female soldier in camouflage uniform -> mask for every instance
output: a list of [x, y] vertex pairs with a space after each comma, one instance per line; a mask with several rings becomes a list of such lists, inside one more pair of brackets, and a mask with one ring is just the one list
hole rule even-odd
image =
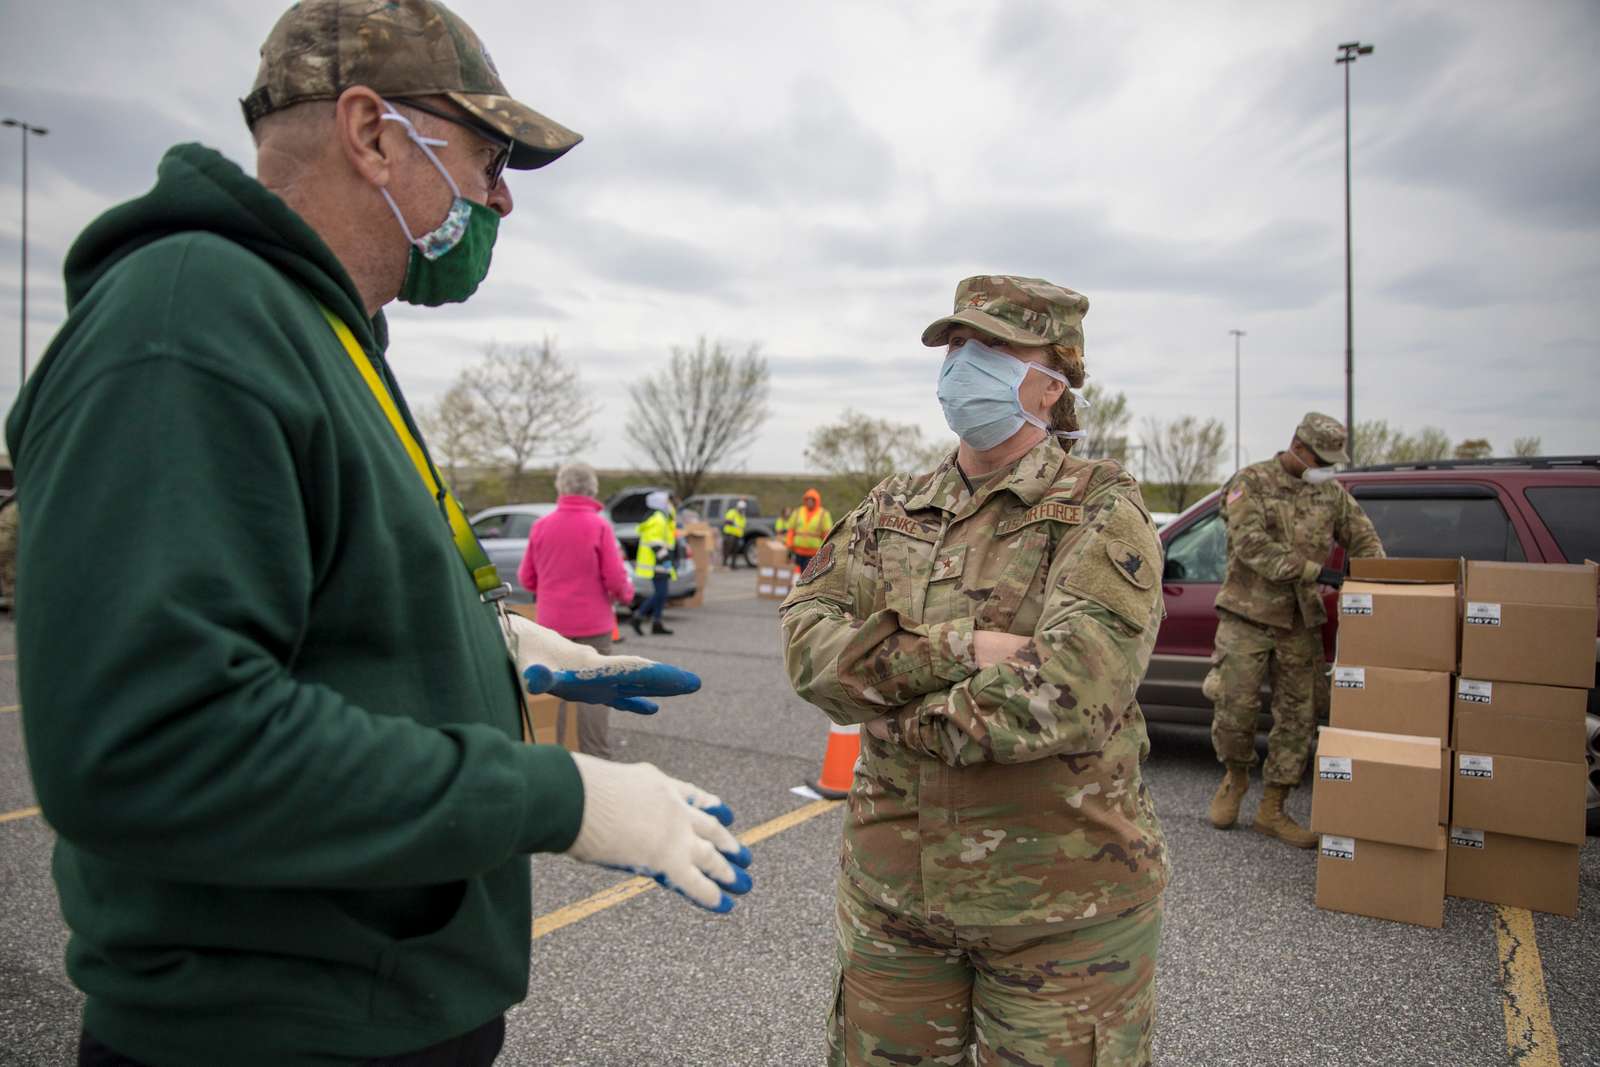
[[1154, 972], [1168, 864], [1159, 825], [1139, 768], [1149, 746], [1135, 695], [1161, 622], [1161, 548], [1135, 481], [1114, 462], [1074, 460], [1057, 437], [1078, 427], [1071, 385], [1084, 383], [1081, 324], [1086, 298], [1038, 279], [981, 276], [958, 285], [954, 312], [923, 332], [925, 345], [950, 347], [939, 377], [939, 399], [962, 444], [930, 475], [889, 478], [833, 530], [783, 606], [787, 669], [798, 693], [840, 724], [866, 724], [850, 796], [837, 898], [838, 976], [828, 1035], [831, 1064], [964, 1064], [974, 1043], [980, 1065], [1147, 1064], [1154, 1021]]

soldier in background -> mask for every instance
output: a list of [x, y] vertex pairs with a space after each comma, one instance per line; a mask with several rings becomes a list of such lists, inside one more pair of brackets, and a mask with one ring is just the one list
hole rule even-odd
[[1141, 1065], [1150, 1063], [1155, 968], [1168, 866], [1162, 833], [1140, 767], [1150, 748], [1136, 696], [1162, 617], [1160, 546], [1136, 482], [1113, 461], [1080, 461], [1058, 439], [1080, 436], [1072, 386], [1083, 385], [1082, 295], [1038, 279], [982, 276], [959, 284], [955, 311], [924, 330], [923, 344], [949, 348], [938, 376], [938, 399], [961, 445], [929, 474], [888, 478], [831, 532], [782, 608], [788, 673], [797, 692], [837, 723], [865, 725], [850, 795], [837, 897], [837, 976], [829, 1027], [829, 1064], [963, 1063], [975, 1043], [979, 1063]]
[[1202, 689], [1215, 706], [1212, 735], [1217, 757], [1228, 769], [1210, 805], [1209, 819], [1219, 830], [1233, 826], [1249, 784], [1249, 769], [1256, 761], [1255, 738], [1261, 686], [1271, 670], [1273, 721], [1263, 773], [1264, 791], [1253, 829], [1300, 848], [1313, 848], [1318, 836], [1296, 824], [1282, 808], [1288, 792], [1300, 781], [1311, 746], [1316, 718], [1318, 670], [1325, 670], [1320, 631], [1327, 618], [1321, 592], [1343, 578], [1323, 568], [1334, 541], [1343, 546], [1349, 558], [1381, 558], [1385, 552], [1374, 527], [1354, 498], [1334, 478], [1333, 465], [1348, 462], [1345, 427], [1330, 416], [1313, 412], [1302, 419], [1288, 450], [1238, 471], [1224, 489], [1222, 515], [1227, 531], [1227, 571], [1216, 601], [1219, 618], [1212, 666]]
[[18, 522], [19, 510], [15, 502], [16, 498], [14, 492], [0, 499], [0, 610], [12, 610], [17, 568]]

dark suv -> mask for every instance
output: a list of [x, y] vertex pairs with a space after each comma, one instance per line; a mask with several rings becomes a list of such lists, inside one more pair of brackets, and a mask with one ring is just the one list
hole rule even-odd
[[[1390, 556], [1566, 563], [1600, 560], [1600, 456], [1466, 461], [1366, 467], [1339, 473], [1339, 480], [1355, 496], [1375, 525]], [[1214, 602], [1225, 569], [1225, 532], [1219, 513], [1220, 489], [1189, 508], [1160, 531], [1166, 557], [1163, 588], [1167, 616], [1138, 696], [1148, 720], [1209, 725], [1213, 708], [1199, 690], [1209, 667], [1217, 621]], [[1600, 703], [1591, 689], [1588, 708], [1589, 818], [1593, 833], [1600, 810]], [[1337, 613], [1330, 599], [1323, 644], [1331, 662]], [[1344, 567], [1343, 551], [1336, 548], [1327, 563], [1336, 570]]]

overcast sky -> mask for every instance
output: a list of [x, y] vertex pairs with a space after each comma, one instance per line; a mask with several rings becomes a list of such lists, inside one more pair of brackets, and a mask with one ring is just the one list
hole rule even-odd
[[[1503, 453], [1517, 435], [1541, 435], [1547, 453], [1600, 452], [1600, 74], [1600, 5], [1591, 1], [1506, 3], [884, 3], [746, 4], [458, 0], [453, 6], [483, 37], [513, 95], [585, 135], [585, 143], [546, 170], [508, 173], [517, 208], [501, 229], [490, 279], [471, 302], [449, 310], [391, 309], [392, 358], [414, 408], [430, 403], [487, 342], [555, 340], [603, 402], [592, 461], [626, 467], [627, 385], [700, 336], [762, 348], [773, 371], [772, 419], [742, 459], [751, 471], [802, 471], [808, 432], [849, 406], [948, 437], [933, 392], [939, 355], [919, 345], [921, 327], [949, 309], [956, 281], [975, 272], [1037, 275], [1087, 294], [1086, 359], [1093, 382], [1127, 395], [1134, 416], [1233, 418], [1233, 328], [1243, 339], [1243, 442], [1247, 461], [1282, 447], [1307, 408], [1344, 415], [1343, 77], [1334, 46], [1355, 39], [1377, 46], [1352, 70], [1356, 416], [1488, 439]], [[59, 263], [76, 234], [105, 207], [146, 190], [168, 145], [198, 139], [254, 170], [239, 108], [278, 2], [6, 2], [0, 52], [0, 113], [51, 128], [30, 144], [29, 362], [35, 364], [65, 315]], [[10, 128], [0, 138], [0, 407], [10, 408], [17, 377], [21, 138]]]

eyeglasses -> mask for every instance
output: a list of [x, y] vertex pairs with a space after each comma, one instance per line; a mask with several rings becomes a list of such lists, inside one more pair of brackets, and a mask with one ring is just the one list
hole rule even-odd
[[408, 98], [394, 98], [393, 102], [443, 120], [466, 129], [497, 147], [498, 151], [486, 166], [484, 171], [488, 189], [493, 190], [498, 186], [509, 160], [512, 149], [512, 143], [489, 131], [483, 126], [462, 117]]

